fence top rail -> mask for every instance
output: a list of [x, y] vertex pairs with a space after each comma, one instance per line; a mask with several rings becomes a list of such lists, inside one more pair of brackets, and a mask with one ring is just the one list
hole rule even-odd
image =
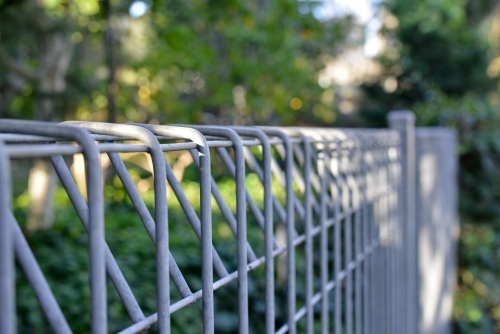
[[[286, 128], [284, 127], [259, 127], [261, 128], [278, 129], [284, 131], [293, 138], [289, 138], [293, 144], [302, 141], [298, 133], [302, 133], [312, 140], [323, 141], [324, 139], [337, 140], [346, 140], [355, 137], [363, 138], [372, 137], [383, 137], [393, 139], [397, 136], [397, 131], [389, 129], [367, 129], [345, 128], [325, 128], [303, 127]], [[35, 143], [40, 142], [44, 143], [68, 141], [67, 138], [50, 137], [27, 134], [16, 134], [5, 131], [0, 134], [0, 138], [6, 143]], [[92, 138], [96, 141], [129, 141], [136, 140], [132, 137], [96, 134], [92, 134]], [[216, 136], [205, 136], [207, 141], [221, 141], [223, 138]], [[156, 136], [158, 140], [181, 140], [178, 138], [164, 136]], [[271, 135], [270, 138], [273, 144], [283, 143], [279, 138]], [[248, 142], [247, 145], [253, 144], [258, 145], [258, 140], [249, 138], [242, 136], [246, 140], [253, 140], [253, 143]], [[70, 123], [61, 123], [61, 125], [74, 125]], [[78, 122], [82, 124], [89, 123], [97, 123], [95, 122]], [[192, 128], [188, 124], [186, 128]], [[19, 121], [22, 122], [32, 122], [30, 121]]]

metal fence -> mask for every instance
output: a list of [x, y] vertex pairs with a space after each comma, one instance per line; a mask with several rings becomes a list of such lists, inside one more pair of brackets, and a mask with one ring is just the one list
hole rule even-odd
[[[120, 333], [140, 333], [151, 327], [161, 333], [171, 333], [171, 319], [178, 311], [201, 300], [201, 314], [197, 315], [204, 333], [214, 333], [217, 323], [218, 292], [237, 281], [237, 293], [225, 302], [234, 305], [238, 333], [255, 333], [257, 326], [250, 318], [255, 308], [250, 303], [261, 303], [265, 333], [417, 333], [421, 315], [419, 310], [418, 245], [416, 215], [417, 183], [414, 122], [411, 113], [397, 112], [390, 115], [391, 130], [253, 127], [181, 126], [72, 122], [57, 124], [0, 119], [0, 327], [0, 332], [8, 334], [16, 332], [15, 297], [15, 258], [29, 282], [54, 333], [71, 333], [71, 328], [44, 275], [40, 268], [12, 211], [11, 164], [21, 159], [48, 158], [88, 235], [91, 333], [108, 333], [106, 278], [112, 282], [130, 318], [130, 325], [122, 327]], [[145, 315], [132, 288], [107, 243], [104, 234], [105, 212], [101, 158], [106, 155], [156, 249], [156, 313]], [[185, 276], [186, 269], [175, 260], [182, 247], [169, 247], [169, 241], [181, 239], [185, 236], [168, 232], [177, 224], [189, 224], [200, 245], [200, 253], [191, 255], [200, 262], [199, 277]], [[124, 162], [124, 155], [138, 151], [149, 157], [154, 181], [154, 210], [146, 204], [145, 195], [133, 180], [130, 166]], [[194, 197], [176, 177], [169, 162], [169, 154], [184, 151], [190, 153], [198, 172], [194, 181], [198, 185]], [[83, 153], [86, 167], [86, 189], [80, 189], [70, 171], [71, 157]], [[184, 219], [169, 220], [167, 195], [174, 198], [184, 213]], [[231, 231], [224, 237], [235, 245], [235, 254], [222, 253], [215, 239], [224, 231]], [[212, 228], [215, 211], [221, 219], [226, 229]], [[252, 293], [250, 302], [249, 292], [256, 281], [263, 284], [265, 290]], [[229, 180], [229, 190], [221, 190], [221, 177]], [[447, 213], [454, 210], [451, 198]], [[442, 183], [435, 189], [450, 186]]]

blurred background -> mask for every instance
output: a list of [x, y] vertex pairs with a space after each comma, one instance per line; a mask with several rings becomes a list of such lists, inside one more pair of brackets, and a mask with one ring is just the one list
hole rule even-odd
[[[187, 0], [0, 0], [0, 117], [53, 121], [80, 120], [116, 122], [238, 124], [363, 127], [384, 127], [386, 112], [397, 109], [410, 109], [416, 113], [419, 126], [443, 125], [455, 128], [459, 132], [460, 184], [460, 235], [458, 251], [459, 265], [453, 315], [453, 328], [456, 333], [500, 333], [500, 132], [499, 91], [500, 59], [500, 2], [496, 0]], [[61, 247], [62, 236], [79, 235], [63, 223], [64, 217], [45, 212], [46, 205], [33, 203], [27, 183], [48, 168], [43, 162], [37, 162], [26, 170], [18, 169], [20, 186], [15, 200], [18, 217], [27, 210], [24, 229], [33, 235], [29, 241], [42, 249], [36, 256], [47, 257], [47, 270], [58, 270], [50, 251]], [[19, 332], [39, 332], [44, 320], [36, 315], [33, 297], [27, 296], [18, 300], [19, 312], [25, 314]], [[53, 191], [54, 206], [64, 207], [67, 201], [47, 179], [47, 192]], [[191, 163], [182, 157], [172, 157], [182, 178]], [[124, 201], [124, 194], [110, 188], [106, 196], [115, 206]], [[123, 258], [137, 257], [140, 262], [141, 247], [128, 246]], [[62, 298], [78, 300], [81, 296], [68, 290], [62, 292]], [[67, 311], [78, 319], [83, 311], [74, 305]], [[151, 176], [137, 172], [137, 184]], [[123, 310], [110, 308], [119, 320]], [[29, 216], [44, 216], [41, 224]], [[28, 288], [18, 281], [20, 292]], [[88, 324], [82, 323], [80, 332], [84, 332]], [[79, 247], [74, 242], [63, 247]]]

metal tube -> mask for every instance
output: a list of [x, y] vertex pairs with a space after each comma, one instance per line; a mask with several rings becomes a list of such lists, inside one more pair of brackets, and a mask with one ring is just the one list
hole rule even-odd
[[[335, 284], [336, 288], [334, 292], [335, 296], [334, 318], [335, 320], [335, 333], [341, 333], [342, 329], [342, 294], [340, 272], [342, 267], [341, 250], [341, 218], [336, 216], [336, 221], [334, 227], [334, 246], [333, 244], [334, 252], [334, 276], [336, 280]], [[341, 194], [337, 186], [336, 188], [334, 182], [338, 182], [339, 176], [339, 169], [338, 171], [339, 160], [338, 143], [335, 143], [335, 151], [331, 152], [332, 155], [331, 160], [335, 163], [331, 165], [331, 173], [334, 178], [332, 184], [332, 195], [334, 198], [335, 204], [334, 215], [337, 216], [341, 213]]]
[[[307, 137], [301, 134], [304, 148], [304, 196], [305, 218], [305, 226], [306, 242], [305, 246], [306, 284], [306, 331], [308, 334], [312, 334], [314, 330], [314, 306], [312, 300], [314, 291], [313, 282], [313, 243], [312, 230], [313, 226], [312, 217], [311, 185], [310, 181], [311, 169], [311, 144]], [[322, 293], [325, 292], [326, 279], [323, 275], [323, 269], [326, 274], [326, 268], [322, 268], [321, 287]], [[322, 320], [327, 310], [323, 309], [324, 305], [328, 300], [326, 294], [322, 294]], [[321, 261], [322, 263], [327, 261], [326, 248], [326, 240], [325, 243], [325, 251], [322, 250], [321, 255]], [[321, 231], [321, 240], [326, 239], [326, 232], [324, 228]], [[323, 216], [320, 221], [320, 225], [324, 226], [327, 217]], [[322, 328], [325, 328], [323, 321], [322, 322]]]
[[[353, 331], [352, 306], [352, 275], [350, 270], [347, 270], [347, 264], [351, 262], [352, 256], [352, 217], [349, 213], [344, 220], [344, 261], [347, 273], [345, 281], [345, 292], [346, 332], [347, 334], [351, 334]], [[338, 179], [341, 180], [342, 202], [342, 210], [345, 211], [349, 210], [351, 204], [351, 195], [348, 183], [349, 174], [349, 170], [347, 166], [347, 146], [342, 147], [341, 172], [346, 175]]]
[[[362, 248], [366, 254], [370, 242], [369, 227], [369, 206], [370, 204], [368, 182], [368, 165], [367, 161], [368, 157], [367, 138], [363, 135], [362, 144], [362, 148], [363, 150], [361, 160], [361, 167], [362, 173], [361, 175], [363, 187], [362, 192], [363, 200], [362, 209], [362, 228], [361, 226], [362, 234]], [[369, 274], [370, 276], [369, 267], [369, 261], [370, 257], [367, 255], [364, 260], [362, 268], [363, 272], [363, 333], [370, 333], [369, 318], [370, 314], [369, 301]]]
[[418, 260], [417, 253], [418, 249], [416, 220], [416, 174], [415, 167], [416, 163], [415, 142], [415, 118], [414, 114], [408, 111], [393, 111], [388, 114], [388, 121], [391, 128], [400, 132], [401, 140], [401, 150], [402, 158], [401, 163], [404, 183], [402, 185], [404, 216], [405, 223], [404, 228], [404, 240], [406, 256], [405, 263], [406, 271], [405, 275], [406, 289], [406, 322], [405, 320], [406, 327], [405, 332], [409, 334], [417, 333], [418, 329], [418, 311], [417, 307], [418, 299], [417, 288]]
[[287, 311], [288, 333], [292, 334], [296, 334], [296, 324], [294, 318], [296, 310], [296, 291], [295, 268], [295, 250], [293, 244], [293, 240], [296, 234], [295, 228], [294, 205], [295, 201], [294, 199], [292, 179], [293, 159], [292, 145], [289, 137], [282, 131], [278, 129], [268, 128], [261, 128], [268, 136], [271, 135], [281, 139], [285, 148], [285, 168], [286, 202], [286, 209], [287, 253], [287, 266], [288, 270], [287, 281]]
[[76, 146], [65, 144], [54, 144], [46, 145], [48, 144], [32, 145], [25, 144], [23, 145], [17, 145], [7, 146], [6, 151], [10, 158], [13, 159], [39, 158], [52, 156], [56, 154], [68, 155], [72, 155], [77, 153], [81, 153], [82, 149]]
[[361, 264], [359, 261], [359, 256], [361, 253], [361, 212], [360, 207], [361, 207], [360, 180], [360, 166], [358, 165], [360, 158], [360, 144], [356, 137], [354, 145], [351, 163], [351, 176], [350, 181], [352, 196], [354, 215], [354, 258], [356, 262], [356, 266], [354, 270], [354, 278], [355, 282], [354, 293], [354, 329], [356, 334], [362, 334], [361, 323], [361, 317], [362, 313], [361, 306]]
[[326, 225], [327, 221], [327, 186], [328, 176], [327, 167], [329, 164], [329, 154], [327, 150], [328, 143], [324, 139], [321, 145], [322, 145], [322, 149], [319, 153], [318, 162], [318, 171], [321, 178], [320, 203], [320, 224], [321, 228], [320, 243], [320, 273], [322, 301], [321, 308], [321, 333], [325, 334], [329, 333], [329, 329], [328, 294], [326, 291], [326, 287], [328, 279], [328, 253], [327, 255], [328, 247], [328, 229]]
[[6, 154], [4, 143], [0, 140], [0, 294], [3, 298], [0, 298], [0, 332], [7, 334], [12, 334], [16, 333], [15, 314], [15, 275], [13, 243], [13, 230], [9, 213], [12, 207], [12, 197], [10, 163]]

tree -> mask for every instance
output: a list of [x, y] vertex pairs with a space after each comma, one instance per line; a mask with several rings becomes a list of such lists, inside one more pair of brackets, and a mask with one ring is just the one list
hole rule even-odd
[[123, 18], [124, 26], [130, 27], [121, 31], [120, 42], [124, 50], [130, 50], [130, 45], [134, 45], [134, 51], [122, 53], [122, 61], [117, 71], [120, 83], [119, 104], [127, 118], [137, 121], [177, 122], [230, 123], [261, 123], [324, 122], [322, 114], [333, 111], [318, 98], [323, 91], [317, 84], [317, 73], [323, 65], [321, 55], [338, 53], [348, 31], [354, 24], [351, 19], [337, 18], [324, 22], [318, 21], [311, 12], [302, 15], [295, 0], [263, 1], [237, 1], [233, 0], [213, 2], [157, 0], [153, 2], [150, 12], [139, 19]]
[[[0, 99], [0, 116], [30, 118], [45, 121], [59, 121], [65, 118], [64, 98], [67, 87], [67, 78], [76, 43], [81, 41], [82, 33], [75, 31], [78, 20], [98, 13], [99, 7], [97, 1], [76, 1], [72, 2], [58, 1], [44, 1], [27, 0], [19, 2], [9, 1], [0, 2], [0, 36], [1, 40], [0, 53], [0, 68], [2, 68]], [[30, 230], [49, 227], [53, 222], [52, 198], [55, 188], [55, 173], [44, 160], [39, 160], [31, 170], [29, 178], [29, 189], [31, 204], [27, 226]]]
[[468, 93], [485, 94], [496, 87], [497, 80], [488, 75], [487, 69], [492, 59], [493, 44], [485, 33], [484, 21], [495, 6], [493, 1], [438, 1], [422, 0], [417, 1], [393, 0], [384, 2], [381, 8], [383, 24], [380, 32], [386, 42], [386, 50], [377, 58], [384, 68], [383, 74], [377, 82], [363, 85], [367, 98], [362, 108], [362, 116], [378, 125], [384, 124], [386, 110], [408, 108], [414, 103], [432, 100], [435, 95], [432, 91], [438, 91], [448, 96], [458, 97]]

